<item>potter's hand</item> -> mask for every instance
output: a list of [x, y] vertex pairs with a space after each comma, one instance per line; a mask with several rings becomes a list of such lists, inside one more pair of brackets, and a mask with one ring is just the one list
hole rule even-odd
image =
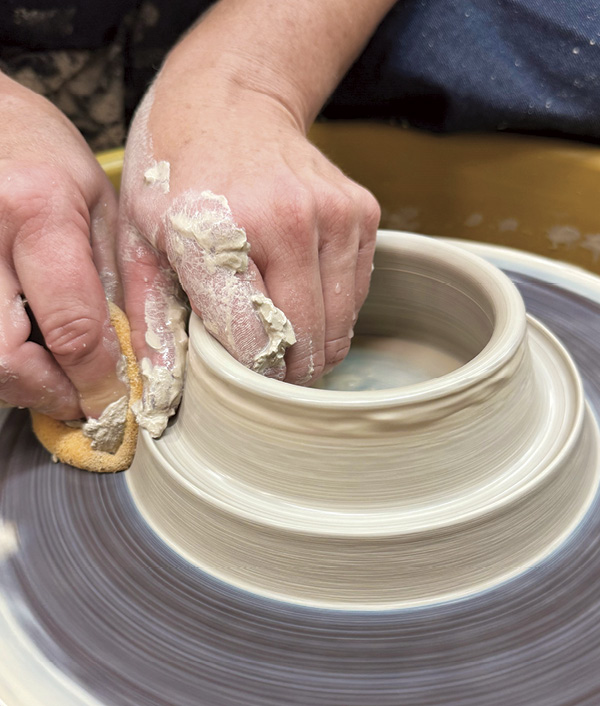
[[[176, 287], [170, 272], [172, 267], [205, 325], [238, 360], [259, 372], [306, 384], [346, 356], [354, 322], [368, 289], [379, 208], [371, 194], [347, 178], [305, 139], [305, 129], [390, 2], [374, 2], [370, 8], [357, 0], [353, 18], [346, 23], [348, 0], [320, 2], [290, 3], [223, 0], [172, 53], [136, 117], [128, 141], [121, 202], [122, 272], [134, 346], [147, 371], [145, 413], [162, 406], [161, 419], [154, 430], [159, 435], [166, 420], [164, 406], [177, 404], [182, 364], [171, 338], [168, 312], [175, 311]], [[167, 394], [155, 382], [174, 366], [177, 370]], [[285, 352], [294, 338], [282, 312], [290, 319], [297, 342]], [[270, 52], [268, 56], [251, 55], [256, 51]], [[320, 56], [324, 46], [331, 56]]]
[[[374, 239], [380, 211], [372, 195], [347, 178], [308, 142], [286, 109], [259, 95], [219, 86], [208, 99], [200, 93], [189, 94], [189, 76], [166, 68], [146, 99], [130, 133], [122, 192], [124, 243], [121, 247], [128, 312], [139, 357], [154, 359], [148, 328], [162, 324], [147, 314], [147, 304], [158, 310], [156, 288], [174, 294], [168, 268], [171, 263], [194, 308], [214, 336], [241, 362], [257, 371], [305, 384], [342, 359], [349, 348], [354, 320], [368, 290]], [[291, 329], [277, 331], [262, 314], [280, 316], [265, 296], [290, 318], [297, 340], [283, 361], [284, 342], [291, 342]]]
[[[59, 419], [76, 419], [84, 415], [97, 417], [107, 405], [125, 393], [116, 373], [119, 350], [114, 332], [110, 327], [105, 296], [96, 266], [114, 274], [115, 270], [108, 233], [116, 227], [116, 201], [113, 190], [79, 133], [60, 112], [44, 99], [0, 74], [0, 313], [0, 400], [5, 404], [36, 409]], [[48, 349], [30, 340], [31, 326], [23, 301], [28, 302]]]

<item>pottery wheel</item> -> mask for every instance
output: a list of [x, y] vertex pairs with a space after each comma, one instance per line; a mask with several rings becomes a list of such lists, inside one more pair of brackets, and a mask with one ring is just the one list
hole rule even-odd
[[[0, 701], [12, 705], [197, 706], [269, 705], [343, 706], [454, 705], [598, 705], [600, 694], [600, 496], [570, 538], [545, 561], [504, 584], [462, 600], [415, 609], [361, 613], [308, 608], [258, 597], [210, 578], [173, 552], [147, 528], [130, 499], [124, 475], [91, 475], [52, 463], [34, 439], [24, 412], [13, 411], [0, 430], [0, 447], [3, 459], [0, 474]], [[578, 365], [591, 407], [600, 416], [600, 278], [543, 259], [491, 246], [464, 245], [504, 269], [519, 287], [529, 312], [546, 324], [565, 344]]]

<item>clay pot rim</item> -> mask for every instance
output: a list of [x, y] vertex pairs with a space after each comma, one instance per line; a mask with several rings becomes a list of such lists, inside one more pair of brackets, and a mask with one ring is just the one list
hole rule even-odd
[[435, 238], [392, 231], [378, 231], [377, 251], [404, 251], [420, 257], [428, 253], [442, 261], [441, 268], [462, 272], [485, 288], [495, 319], [492, 336], [482, 350], [471, 360], [451, 373], [413, 385], [376, 390], [358, 391], [334, 391], [299, 386], [264, 377], [248, 369], [233, 358], [206, 330], [198, 316], [192, 315], [190, 322], [190, 344], [202, 358], [213, 374], [227, 383], [251, 394], [291, 404], [312, 407], [326, 405], [332, 408], [358, 409], [407, 406], [437, 400], [463, 392], [481, 383], [511, 362], [525, 340], [527, 320], [523, 301], [516, 287], [505, 274], [481, 258]]

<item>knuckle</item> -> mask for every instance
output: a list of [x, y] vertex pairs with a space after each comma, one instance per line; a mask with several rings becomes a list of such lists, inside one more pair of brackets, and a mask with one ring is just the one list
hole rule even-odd
[[64, 321], [57, 322], [50, 326], [45, 336], [46, 345], [55, 358], [60, 358], [61, 362], [68, 366], [81, 364], [93, 355], [101, 341], [102, 331], [98, 321], [86, 316], [81, 316]]
[[336, 232], [340, 232], [347, 236], [350, 234], [356, 215], [356, 204], [351, 196], [340, 190], [333, 190], [323, 196], [322, 211], [326, 218], [328, 228]]
[[60, 169], [47, 164], [19, 164], [10, 168], [10, 179], [1, 179], [0, 184], [0, 218], [11, 225], [16, 237], [26, 238], [32, 235], [37, 235], [47, 221], [52, 218], [64, 219], [66, 213], [72, 218], [82, 218], [88, 222], [87, 211], [78, 190], [72, 187], [71, 178]]
[[[316, 226], [316, 203], [310, 191], [294, 185], [288, 187], [280, 186], [259, 211], [247, 215], [244, 222], [251, 243], [253, 260], [266, 266], [283, 266], [289, 270], [291, 261], [302, 267], [308, 267], [316, 262], [318, 250], [318, 234]], [[276, 237], [266, 237], [265, 233], [270, 233]]]
[[312, 194], [306, 189], [296, 187], [279, 202], [274, 205], [274, 217], [287, 229], [291, 230], [295, 236], [308, 235], [312, 229], [315, 218], [315, 203]]
[[375, 237], [375, 233], [379, 225], [381, 217], [381, 209], [379, 203], [371, 193], [367, 189], [362, 189], [361, 209], [364, 227], [367, 231], [367, 235], [373, 238]]
[[331, 211], [341, 217], [349, 217], [353, 216], [356, 209], [356, 203], [353, 195], [341, 190], [335, 190], [327, 195], [328, 206]]
[[12, 167], [9, 179], [2, 179], [0, 186], [0, 200], [3, 210], [9, 210], [16, 214], [22, 214], [25, 219], [31, 214], [36, 214], [42, 206], [53, 194], [58, 177], [56, 170], [48, 165], [37, 164], [19, 165]]

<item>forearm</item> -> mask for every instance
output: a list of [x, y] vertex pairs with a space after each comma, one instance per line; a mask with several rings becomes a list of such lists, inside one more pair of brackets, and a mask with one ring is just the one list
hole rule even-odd
[[183, 40], [174, 50], [168, 61], [171, 66], [186, 71], [192, 66], [201, 66], [222, 75], [244, 88], [264, 94], [282, 103], [304, 131], [308, 128], [323, 104], [363, 48], [385, 14], [394, 5], [394, 0], [221, 0]]

